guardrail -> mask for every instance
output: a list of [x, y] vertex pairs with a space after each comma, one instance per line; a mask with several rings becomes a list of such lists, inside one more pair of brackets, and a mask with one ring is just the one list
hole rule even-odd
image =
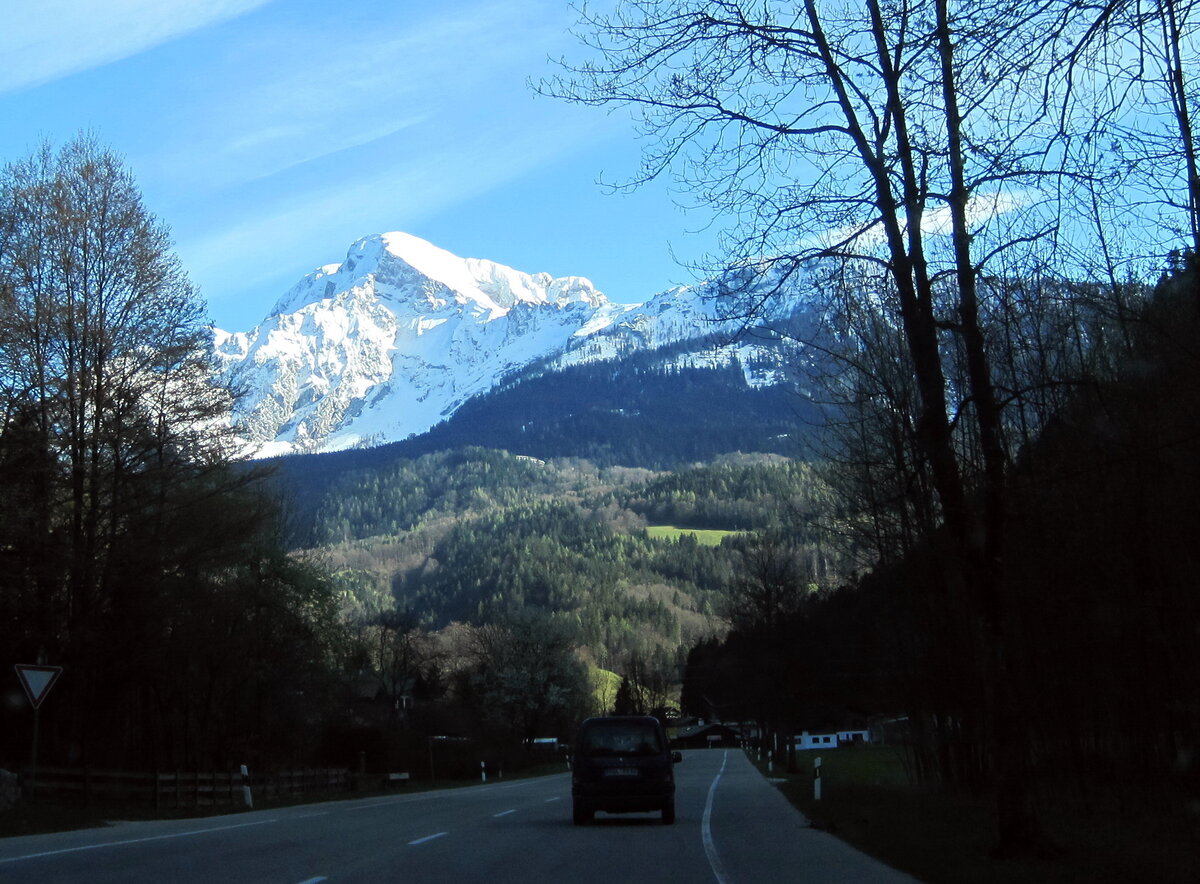
[[290, 797], [316, 792], [342, 792], [354, 789], [354, 780], [348, 769], [299, 769], [255, 773], [243, 778], [240, 772], [139, 772], [43, 767], [39, 767], [36, 776], [36, 795], [41, 799], [85, 804], [100, 803], [126, 803], [150, 805], [156, 808], [214, 807], [244, 805], [243, 785], [249, 785], [256, 798]]

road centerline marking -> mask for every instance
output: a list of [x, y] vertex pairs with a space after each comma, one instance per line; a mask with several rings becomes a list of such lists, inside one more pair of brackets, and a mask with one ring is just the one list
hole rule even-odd
[[408, 846], [415, 846], [423, 844], [444, 836], [448, 834], [448, 832], [442, 832], [416, 839], [412, 841], [408, 842]]
[[441, 799], [445, 798], [445, 794], [438, 791], [432, 791], [409, 796], [398, 797], [381, 800], [372, 800], [364, 799], [364, 803], [345, 808], [345, 812], [351, 812], [374, 809], [402, 804]]
[[493, 814], [493, 818], [497, 818], [506, 816], [512, 814], [516, 813], [516, 809], [510, 809], [505, 811]]

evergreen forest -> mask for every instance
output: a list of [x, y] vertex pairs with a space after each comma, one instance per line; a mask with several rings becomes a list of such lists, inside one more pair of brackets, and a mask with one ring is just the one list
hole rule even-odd
[[[796, 511], [812, 507], [822, 494], [820, 477], [807, 464], [773, 455], [732, 455], [710, 464], [664, 473], [643, 468], [601, 467], [580, 458], [540, 460], [491, 449], [470, 448], [407, 459], [397, 458], [381, 468], [346, 470], [335, 477], [282, 464], [278, 479], [294, 489], [288, 499], [309, 501], [309, 507], [292, 518], [305, 529], [300, 535], [331, 566], [347, 621], [365, 622], [393, 608], [404, 611], [425, 629], [439, 629], [456, 622], [483, 625], [532, 606], [565, 623], [586, 658], [603, 669], [622, 669], [629, 659], [652, 659], [669, 682], [676, 682], [683, 656], [695, 642], [723, 632], [722, 603], [742, 546], [752, 531], [783, 526]], [[688, 530], [666, 539], [653, 539], [645, 529], [651, 524], [729, 532], [719, 545], [702, 545]], [[309, 482], [322, 486], [319, 493], [303, 488]]]

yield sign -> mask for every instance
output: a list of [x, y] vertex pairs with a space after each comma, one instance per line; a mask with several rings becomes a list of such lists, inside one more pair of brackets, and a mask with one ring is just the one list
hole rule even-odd
[[27, 696], [36, 711], [62, 672], [62, 667], [25, 664], [13, 664]]

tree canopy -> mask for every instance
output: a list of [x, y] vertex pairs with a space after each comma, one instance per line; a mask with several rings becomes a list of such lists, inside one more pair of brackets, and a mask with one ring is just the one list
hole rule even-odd
[[[641, 181], [666, 174], [730, 222], [719, 261], [746, 284], [727, 286], [726, 311], [754, 323], [766, 299], [785, 295], [793, 278], [808, 282], [827, 298], [829, 323], [806, 340], [839, 356], [846, 370], [827, 380], [844, 409], [841, 462], [868, 479], [839, 485], [872, 505], [863, 537], [887, 544], [899, 536], [908, 556], [936, 536], [935, 571], [941, 606], [962, 610], [963, 660], [977, 701], [959, 709], [981, 750], [985, 776], [996, 788], [1000, 850], [1035, 849], [1041, 839], [1027, 784], [1015, 650], [1021, 641], [1007, 581], [1016, 503], [1012, 481], [1019, 453], [1033, 445], [1066, 401], [1043, 393], [1086, 385], [1088, 359], [1111, 356], [1105, 342], [1128, 331], [1131, 268], [1161, 267], [1171, 252], [1196, 246], [1195, 158], [1189, 73], [1193, 4], [978, 3], [805, 0], [801, 3], [680, 0], [626, 0], [607, 13], [584, 12], [579, 33], [594, 52], [541, 90], [584, 104], [631, 107], [648, 136]], [[1186, 198], [1165, 194], [1144, 159], [1157, 156], [1187, 188]], [[1143, 125], [1138, 100], [1154, 96], [1155, 123]], [[1118, 209], [1134, 212], [1121, 237], [1111, 224]], [[1188, 239], [1161, 235], [1168, 216]]]
[[[15, 661], [56, 663], [65, 669], [43, 736], [51, 756], [86, 763], [209, 763], [240, 747], [244, 753], [291, 739], [298, 711], [280, 703], [305, 684], [315, 690], [333, 647], [332, 594], [313, 571], [284, 557], [275, 539], [272, 507], [253, 486], [257, 474], [230, 470], [227, 415], [233, 395], [214, 381], [202, 303], [172, 251], [168, 230], [147, 210], [132, 176], [118, 157], [85, 134], [57, 150], [48, 145], [0, 172], [0, 474], [6, 491], [0, 502], [0, 641]], [[23, 756], [29, 744], [6, 726], [4, 752]]]

